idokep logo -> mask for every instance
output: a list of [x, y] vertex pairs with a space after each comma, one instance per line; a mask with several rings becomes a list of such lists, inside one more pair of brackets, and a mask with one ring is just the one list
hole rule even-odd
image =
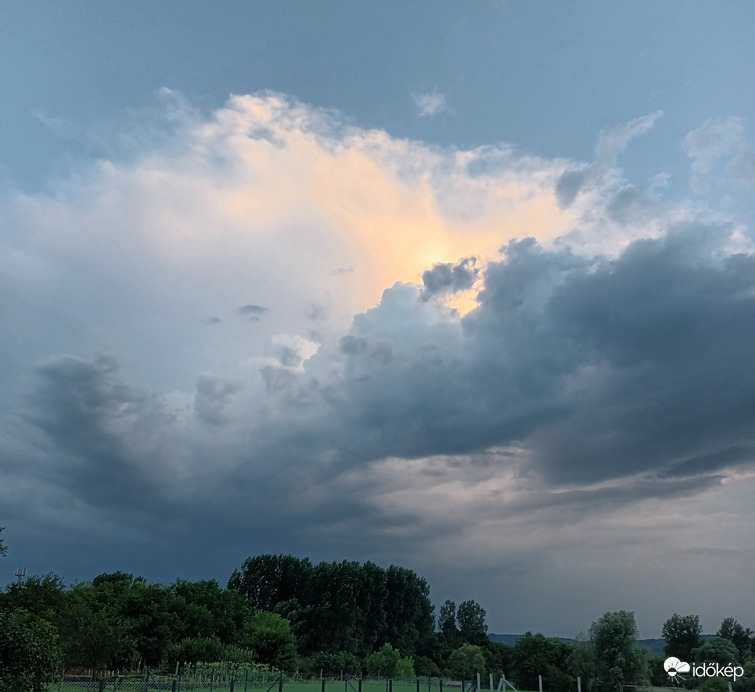
[[726, 665], [722, 665], [718, 663], [706, 663], [691, 665], [675, 657], [669, 657], [664, 662], [664, 669], [673, 680], [678, 674], [692, 672], [692, 676], [700, 678], [709, 677], [726, 677], [731, 678], [735, 681], [744, 674], [743, 666], [735, 666], [731, 664]]
[[674, 678], [680, 673], [686, 673], [690, 671], [690, 664], [675, 657], [669, 657], [664, 662], [664, 670], [668, 673], [669, 677]]

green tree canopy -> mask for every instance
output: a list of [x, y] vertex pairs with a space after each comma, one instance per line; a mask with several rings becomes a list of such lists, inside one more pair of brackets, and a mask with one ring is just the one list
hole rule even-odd
[[448, 671], [453, 677], [461, 679], [472, 679], [477, 673], [486, 674], [486, 661], [481, 647], [476, 645], [469, 644], [465, 644], [453, 651], [448, 660]]
[[488, 641], [487, 630], [487, 625], [485, 621], [486, 612], [478, 603], [473, 600], [466, 600], [459, 605], [456, 615], [457, 627], [463, 641], [473, 644], [479, 645], [483, 645]]
[[9, 584], [3, 599], [5, 608], [11, 610], [19, 608], [39, 616], [56, 625], [65, 606], [66, 599], [65, 586], [62, 579], [56, 575], [52, 573], [43, 576], [33, 575], [20, 582], [14, 582]]
[[559, 679], [568, 662], [568, 647], [558, 639], [548, 638], [539, 633], [534, 635], [529, 631], [515, 642], [512, 653], [513, 673], [520, 689], [538, 689], [538, 676], [542, 675], [549, 689], [553, 689], [554, 682]]
[[723, 665], [734, 664], [739, 661], [739, 653], [735, 645], [730, 640], [717, 636], [715, 636], [703, 642], [699, 647], [694, 648], [691, 652], [693, 661], [697, 663], [702, 663], [706, 662], [719, 663]]
[[[4, 543], [1, 534], [0, 537], [0, 556], [5, 556], [7, 552], [7, 547]], [[4, 529], [4, 527], [0, 527], [0, 535]]]
[[456, 605], [454, 601], [450, 600], [446, 600], [442, 605], [439, 612], [438, 621], [438, 628], [440, 632], [449, 639], [457, 637], [459, 634], [456, 622]]
[[10, 611], [0, 612], [0, 692], [41, 692], [58, 677], [61, 657], [58, 636], [54, 626], [40, 617], [21, 609]]
[[732, 617], [727, 617], [722, 622], [717, 633], [717, 636], [731, 641], [738, 651], [740, 661], [743, 661], [747, 656], [750, 650], [753, 633], [750, 628], [745, 628]]
[[685, 661], [690, 661], [692, 649], [700, 645], [699, 637], [702, 629], [697, 615], [690, 615], [682, 616], [675, 613], [663, 624], [662, 635], [666, 642], [664, 652], [667, 657], [673, 656]]
[[636, 685], [645, 683], [647, 676], [647, 651], [637, 646], [638, 633], [633, 612], [623, 611], [608, 612], [590, 626], [590, 633], [596, 664], [595, 688], [601, 690], [620, 690], [625, 685]]
[[433, 607], [430, 601], [428, 583], [411, 570], [395, 566], [384, 569], [370, 562], [363, 564], [351, 561], [311, 564], [308, 559], [301, 560], [292, 556], [263, 555], [246, 559], [240, 570], [235, 570], [229, 581], [229, 588], [247, 596], [253, 607], [261, 611], [275, 612], [289, 620], [300, 653], [310, 657], [320, 652], [347, 652], [363, 657], [373, 652], [378, 645], [386, 641], [404, 654], [424, 653], [433, 636]]
[[259, 611], [253, 615], [247, 623], [238, 643], [242, 648], [254, 650], [255, 660], [281, 670], [289, 670], [294, 666], [296, 659], [296, 650], [295, 639], [291, 631], [289, 622], [276, 613]]
[[393, 648], [390, 643], [385, 643], [379, 650], [367, 656], [365, 663], [369, 675], [373, 676], [389, 678], [395, 677], [401, 656], [399, 651]]

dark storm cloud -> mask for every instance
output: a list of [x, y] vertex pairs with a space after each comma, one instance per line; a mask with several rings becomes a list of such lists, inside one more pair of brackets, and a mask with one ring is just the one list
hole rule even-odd
[[422, 278], [425, 295], [452, 294], [471, 288], [476, 280], [480, 270], [475, 267], [476, 257], [461, 259], [457, 264], [449, 263], [443, 263], [435, 264], [432, 269], [423, 272]]
[[[344, 379], [334, 384], [333, 406], [350, 430], [340, 445], [352, 462], [391, 455], [411, 457], [481, 451], [493, 445], [519, 444], [531, 452], [534, 465], [554, 483], [591, 482], [648, 472], [677, 475], [683, 467], [697, 473], [718, 472], [729, 464], [717, 450], [749, 448], [753, 441], [752, 416], [755, 411], [755, 369], [752, 365], [751, 345], [755, 340], [755, 259], [750, 255], [723, 252], [732, 230], [725, 226], [690, 225], [673, 229], [661, 239], [634, 241], [616, 260], [582, 258], [564, 250], [546, 250], [530, 239], [508, 244], [504, 259], [487, 266], [478, 307], [457, 324], [424, 316], [418, 288], [400, 283], [385, 292], [381, 305], [356, 319], [350, 334], [341, 340], [340, 350], [345, 359]], [[746, 455], [730, 462], [749, 463]]]
[[237, 314], [251, 321], [259, 321], [269, 310], [269, 308], [254, 304], [248, 304], [238, 308]]
[[149, 446], [140, 448], [135, 440], [147, 440], [160, 434], [160, 429], [169, 419], [151, 395], [126, 385], [117, 377], [118, 363], [111, 357], [100, 357], [90, 362], [71, 356], [60, 356], [41, 363], [36, 372], [36, 389], [21, 416], [44, 434], [37, 442], [49, 452], [48, 465], [43, 474], [68, 487], [92, 505], [119, 508], [142, 508], [155, 497], [155, 488], [145, 468], [158, 460], [151, 453]]

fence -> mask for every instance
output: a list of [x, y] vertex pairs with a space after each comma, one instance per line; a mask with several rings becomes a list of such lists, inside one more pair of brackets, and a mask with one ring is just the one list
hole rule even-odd
[[[480, 680], [445, 680], [441, 678], [425, 678], [404, 680], [345, 677], [341, 679], [328, 678], [310, 679], [294, 678], [279, 674], [259, 675], [249, 671], [217, 671], [210, 674], [157, 675], [147, 669], [140, 675], [116, 675], [95, 680], [88, 676], [65, 676], [49, 686], [48, 692], [486, 692], [480, 686]], [[490, 692], [517, 692], [516, 688], [503, 678], [495, 690], [491, 677]]]
[[285, 676], [280, 674], [256, 675], [248, 671], [218, 671], [211, 674], [156, 675], [147, 669], [142, 675], [116, 675], [96, 680], [82, 676], [65, 676], [49, 686], [48, 692], [475, 692], [474, 681], [447, 681], [437, 678], [427, 678], [407, 680], [349, 678], [338, 679], [328, 678], [307, 680]]

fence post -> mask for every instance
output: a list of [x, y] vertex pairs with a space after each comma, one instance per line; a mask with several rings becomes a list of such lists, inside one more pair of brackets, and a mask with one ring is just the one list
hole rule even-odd
[[360, 677], [358, 681], [358, 692], [362, 692], [362, 678]]
[[247, 692], [247, 688], [248, 676], [249, 670], [247, 669], [249, 668], [245, 669], [244, 692]]
[[443, 679], [441, 678], [439, 678], [439, 692], [443, 692]]
[[281, 671], [279, 680], [279, 684], [278, 688], [279, 692], [283, 692], [283, 672]]
[[420, 682], [418, 678], [416, 681], [416, 692], [420, 692]]
[[321, 672], [321, 692], [325, 692], [325, 687], [326, 685], [325, 680], [322, 676], [322, 670]]
[[539, 692], [543, 692], [542, 683], [542, 675], [538, 675], [538, 680]]
[[234, 686], [235, 682], [233, 677], [231, 677], [230, 684], [229, 692], [234, 692]]
[[577, 688], [578, 692], [581, 692], [581, 678], [579, 675], [577, 678]]
[[178, 682], [175, 678], [172, 682], [172, 692], [176, 692], [177, 690], [177, 682]]
[[100, 679], [98, 687], [98, 692], [104, 692], [105, 681], [103, 677], [102, 679]]
[[479, 671], [476, 676], [476, 692], [481, 692], [481, 677]]
[[491, 672], [489, 675], [489, 686], [490, 692], [493, 692], [493, 675]]
[[388, 684], [388, 688], [389, 692], [392, 692], [392, 679], [389, 679]]

